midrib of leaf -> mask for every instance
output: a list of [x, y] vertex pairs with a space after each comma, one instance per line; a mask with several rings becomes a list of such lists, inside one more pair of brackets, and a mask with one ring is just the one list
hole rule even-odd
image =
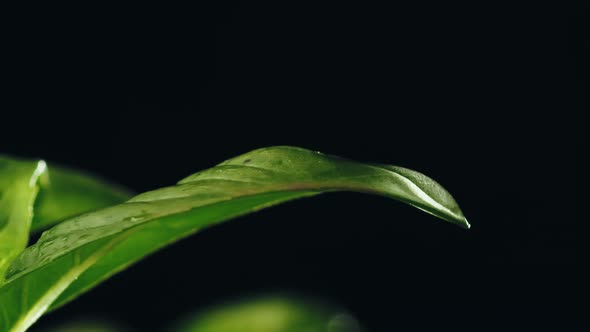
[[[51, 287], [46, 291], [44, 295], [40, 298], [28, 309], [24, 308], [25, 315], [16, 321], [10, 332], [25, 332], [49, 307], [63, 292], [75, 280], [85, 271], [93, 265], [102, 257], [134, 231], [131, 229], [116, 237], [84, 260], [80, 262], [79, 252], [74, 253], [74, 259], [79, 262], [76, 266], [66, 273]], [[24, 291], [28, 287], [23, 287]], [[24, 299], [27, 294], [23, 294]]]

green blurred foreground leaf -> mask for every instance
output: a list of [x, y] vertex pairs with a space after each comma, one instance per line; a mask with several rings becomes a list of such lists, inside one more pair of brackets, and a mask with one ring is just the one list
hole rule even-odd
[[40, 176], [46, 172], [46, 164], [42, 161], [36, 163], [26, 162], [5, 158], [0, 156], [0, 285], [3, 283], [6, 270], [12, 261], [27, 245], [31, 223], [33, 216], [33, 205], [39, 189], [38, 182]]
[[281, 297], [265, 297], [232, 304], [228, 304], [202, 312], [181, 324], [180, 328], [173, 330], [181, 332], [307, 332], [362, 332], [358, 323], [352, 316], [341, 310], [318, 303], [291, 298]]
[[14, 261], [7, 271], [7, 282], [0, 290], [0, 331], [24, 331], [46, 311], [61, 306], [108, 277], [155, 250], [208, 226], [287, 201], [330, 191], [354, 191], [382, 195], [402, 201], [457, 225], [468, 228], [469, 225], [455, 201], [447, 191], [431, 179], [421, 174], [401, 167], [359, 163], [295, 147], [273, 147], [256, 150], [226, 161], [214, 167], [183, 179], [177, 185], [141, 194], [122, 204], [85, 214], [63, 221], [44, 233], [36, 244], [27, 248]]

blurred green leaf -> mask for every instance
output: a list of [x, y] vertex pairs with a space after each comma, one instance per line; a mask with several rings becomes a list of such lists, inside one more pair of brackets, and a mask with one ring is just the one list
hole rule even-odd
[[362, 332], [358, 322], [349, 314], [332, 306], [311, 301], [290, 297], [273, 296], [254, 299], [236, 303], [231, 303], [213, 308], [200, 313], [180, 324], [179, 328], [173, 329], [179, 332]]
[[10, 159], [0, 156], [0, 286], [4, 281], [4, 276], [9, 265], [13, 260], [27, 245], [33, 214], [33, 205], [39, 189], [38, 182], [39, 178], [46, 172], [46, 166], [43, 161], [35, 162], [36, 163]]

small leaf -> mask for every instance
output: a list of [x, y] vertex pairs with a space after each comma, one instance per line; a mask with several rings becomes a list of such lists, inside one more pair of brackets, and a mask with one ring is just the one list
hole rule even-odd
[[355, 191], [383, 195], [408, 203], [443, 219], [464, 227], [469, 225], [452, 197], [437, 183], [421, 174], [404, 168], [359, 163], [303, 149], [290, 147], [273, 147], [256, 150], [226, 161], [212, 168], [195, 174], [181, 181], [177, 185], [141, 194], [122, 204], [81, 215], [65, 221], [44, 232], [38, 242], [21, 253], [9, 268], [7, 282], [0, 290], [0, 331], [23, 331], [36, 321], [46, 310], [55, 308], [66, 303], [103, 280], [157, 249], [211, 225], [287, 201], [330, 191]]
[[34, 163], [5, 158], [0, 156], [0, 285], [3, 283], [6, 270], [12, 261], [27, 245], [33, 212], [33, 206], [38, 190], [38, 180], [42, 174], [46, 173], [46, 164], [42, 161]]
[[231, 303], [204, 311], [187, 320], [174, 330], [180, 332], [299, 332], [303, 331], [310, 332], [358, 332], [362, 331], [357, 321], [349, 314], [332, 306], [313, 301], [290, 297], [278, 296], [251, 299], [235, 303]]

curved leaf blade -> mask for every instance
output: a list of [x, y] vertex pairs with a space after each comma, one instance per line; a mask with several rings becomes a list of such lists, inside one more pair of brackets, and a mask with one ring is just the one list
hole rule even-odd
[[173, 186], [141, 194], [122, 204], [76, 217], [60, 223], [44, 233], [36, 244], [26, 249], [9, 268], [7, 284], [0, 289], [0, 327], [0, 331], [23, 331], [35, 321], [45, 310], [62, 305], [106, 278], [161, 247], [193, 233], [204, 227], [290, 200], [323, 192], [343, 190], [364, 192], [388, 196], [403, 201], [458, 225], [469, 227], [453, 197], [435, 182], [414, 171], [359, 163], [303, 149], [290, 147], [272, 147], [257, 150], [226, 161], [212, 168], [192, 175]]
[[9, 265], [26, 246], [28, 241], [32, 218], [33, 218], [33, 205], [39, 189], [38, 182], [39, 178], [46, 172], [46, 164], [42, 161], [34, 163], [0, 157], [0, 286], [3, 282], [5, 273]]

